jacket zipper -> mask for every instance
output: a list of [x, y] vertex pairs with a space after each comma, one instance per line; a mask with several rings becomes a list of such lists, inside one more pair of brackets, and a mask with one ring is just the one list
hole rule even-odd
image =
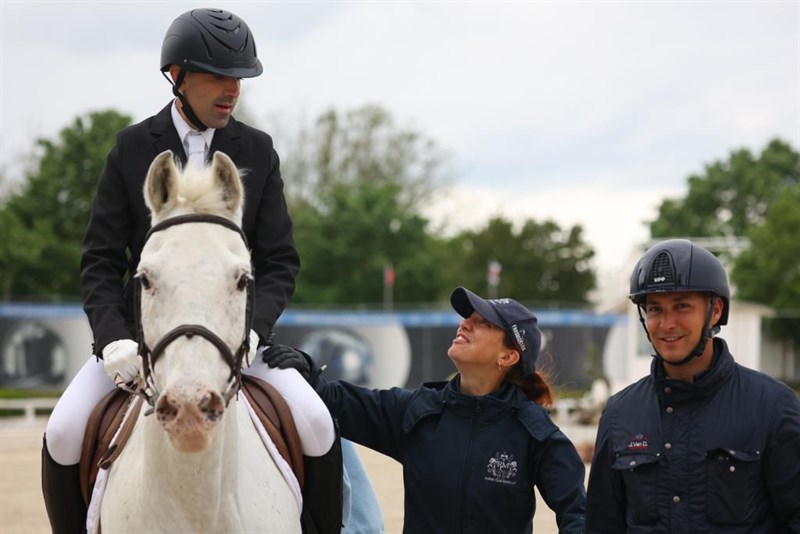
[[472, 438], [478, 414], [481, 412], [480, 399], [477, 399], [475, 408], [472, 414], [470, 426], [470, 431], [467, 440], [467, 446], [465, 451], [464, 466], [462, 473], [461, 491], [457, 507], [458, 523], [456, 532], [462, 533], [466, 531], [464, 530], [465, 514], [465, 503], [469, 492], [470, 478], [471, 453], [472, 443]]

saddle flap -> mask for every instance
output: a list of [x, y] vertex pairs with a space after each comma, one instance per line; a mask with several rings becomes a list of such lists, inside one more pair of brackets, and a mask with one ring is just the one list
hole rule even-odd
[[[88, 506], [99, 469], [108, 467], [124, 446], [130, 432], [121, 433], [119, 442], [110, 450], [111, 442], [122, 424], [130, 403], [136, 396], [120, 389], [114, 389], [101, 399], [95, 407], [89, 419], [84, 436], [79, 470], [81, 490], [84, 501]], [[259, 419], [281, 455], [291, 468], [301, 488], [304, 482], [304, 463], [301, 443], [294, 421], [287, 403], [274, 387], [255, 377], [243, 374], [242, 389], [253, 407]]]
[[281, 455], [293, 470], [301, 489], [304, 485], [304, 462], [301, 443], [293, 418], [288, 405], [285, 400], [275, 388], [261, 379], [248, 375], [242, 375], [242, 390], [253, 407], [259, 419]]
[[89, 419], [84, 436], [80, 461], [80, 479], [81, 491], [84, 501], [88, 505], [91, 498], [92, 491], [102, 459], [107, 453], [112, 439], [121, 425], [133, 395], [120, 389], [115, 388], [100, 400], [94, 409]]

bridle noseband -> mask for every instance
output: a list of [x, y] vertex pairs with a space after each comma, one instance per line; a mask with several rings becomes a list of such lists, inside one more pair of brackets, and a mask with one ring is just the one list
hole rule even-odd
[[[141, 297], [142, 285], [141, 278], [137, 275], [134, 280], [135, 288], [134, 304], [137, 335], [139, 343], [139, 353], [141, 357], [144, 377], [144, 384], [133, 392], [145, 399], [151, 407], [146, 414], [152, 413], [155, 402], [159, 395], [152, 376], [153, 367], [170, 343], [183, 336], [190, 338], [197, 335], [212, 343], [218, 350], [231, 371], [223, 395], [226, 405], [241, 386], [241, 374], [244, 360], [249, 352], [249, 334], [252, 324], [254, 304], [254, 279], [252, 275], [253, 270], [251, 265], [251, 274], [247, 281], [247, 301], [245, 313], [245, 326], [242, 341], [235, 354], [218, 335], [202, 325], [192, 324], [179, 325], [168, 332], [150, 350], [145, 341], [141, 316]], [[247, 239], [242, 229], [232, 221], [223, 217], [207, 214], [188, 214], [169, 218], [155, 225], [150, 229], [145, 238], [145, 244], [153, 234], [179, 224], [194, 223], [211, 223], [221, 225], [238, 233], [247, 247]]]

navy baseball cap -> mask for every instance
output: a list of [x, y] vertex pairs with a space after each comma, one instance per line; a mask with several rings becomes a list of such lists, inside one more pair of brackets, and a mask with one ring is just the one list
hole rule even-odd
[[457, 287], [451, 294], [450, 299], [452, 307], [460, 316], [467, 318], [476, 312], [491, 323], [503, 329], [517, 345], [526, 373], [532, 374], [535, 370], [536, 361], [541, 347], [541, 333], [537, 326], [537, 318], [530, 310], [511, 298], [489, 299], [484, 299], [464, 287]]

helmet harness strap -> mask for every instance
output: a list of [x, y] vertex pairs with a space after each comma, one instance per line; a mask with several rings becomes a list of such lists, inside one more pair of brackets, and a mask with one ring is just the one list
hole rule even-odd
[[[712, 293], [709, 305], [702, 336], [694, 350], [681, 360], [677, 362], [666, 362], [653, 345], [654, 353], [652, 356], [664, 363], [668, 363], [676, 366], [685, 365], [694, 358], [700, 356], [705, 349], [705, 347], [715, 328], [712, 328], [711, 323], [716, 300], [718, 296]], [[643, 307], [640, 303], [637, 307], [640, 321], [645, 331], [648, 341], [652, 344], [652, 340], [646, 325], [646, 320], [642, 311]]]
[[182, 84], [186, 74], [186, 69], [180, 68], [177, 79], [174, 84], [168, 75], [162, 70], [162, 75], [169, 81], [172, 86], [172, 92], [180, 101], [182, 105], [182, 109], [188, 121], [200, 131], [204, 131], [208, 128], [197, 116], [192, 109], [187, 99], [179, 90], [179, 88]]

